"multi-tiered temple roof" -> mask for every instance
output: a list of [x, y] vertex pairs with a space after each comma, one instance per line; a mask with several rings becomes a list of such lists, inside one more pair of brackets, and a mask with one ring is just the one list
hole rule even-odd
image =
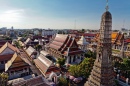
[[48, 44], [47, 46], [50, 48], [52, 48], [59, 52], [63, 55], [65, 56], [77, 54], [83, 53], [84, 52], [80, 49], [79, 49], [77, 44], [75, 40], [75, 38], [71, 37], [73, 36], [67, 35], [57, 34], [53, 41]]

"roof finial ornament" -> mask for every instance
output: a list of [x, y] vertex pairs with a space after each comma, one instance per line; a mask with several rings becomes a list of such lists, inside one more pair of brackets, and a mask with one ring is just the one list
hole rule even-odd
[[109, 8], [108, 4], [108, 0], [106, 0], [107, 4], [106, 5], [106, 10], [107, 12]]

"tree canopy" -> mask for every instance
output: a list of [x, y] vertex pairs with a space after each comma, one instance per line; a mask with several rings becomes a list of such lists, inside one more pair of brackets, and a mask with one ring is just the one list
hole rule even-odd
[[40, 51], [42, 48], [42, 46], [38, 44], [35, 46], [36, 50]]
[[58, 63], [60, 67], [64, 65], [65, 63], [65, 59], [63, 58], [58, 58], [57, 63]]
[[70, 66], [68, 71], [70, 72], [70, 75], [72, 75], [76, 77], [80, 77], [83, 76], [88, 77], [89, 76], [94, 64], [94, 61], [96, 61], [92, 58], [85, 58], [82, 62], [81, 64], [77, 65]]
[[118, 63], [120, 62], [115, 62], [115, 65], [114, 66], [119, 69], [121, 70], [121, 74], [126, 77], [130, 78], [130, 59], [126, 58], [124, 58], [122, 62]]
[[0, 86], [7, 86], [8, 76], [6, 73], [1, 73], [0, 76]]
[[93, 52], [89, 50], [85, 53], [85, 57], [91, 58], [91, 57], [95, 59], [96, 59], [96, 52]]
[[68, 84], [66, 79], [62, 77], [60, 77], [58, 81], [59, 81], [58, 86], [67, 86]]

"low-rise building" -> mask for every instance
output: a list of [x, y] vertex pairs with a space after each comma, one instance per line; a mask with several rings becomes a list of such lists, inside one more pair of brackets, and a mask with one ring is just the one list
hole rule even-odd
[[30, 58], [31, 59], [35, 59], [37, 54], [37, 52], [33, 47], [29, 46], [26, 50], [26, 52]]
[[15, 53], [11, 59], [5, 64], [5, 72], [8, 73], [9, 77], [9, 79], [13, 79], [25, 76], [30, 74], [29, 68], [30, 68], [29, 64], [24, 61], [19, 54]]
[[6, 62], [10, 60], [15, 52], [20, 53], [19, 49], [15, 47], [8, 42], [6, 42], [0, 49], [0, 71], [3, 72], [4, 71]]
[[52, 36], [58, 33], [57, 32], [56, 30], [44, 30], [43, 28], [42, 32], [42, 36], [47, 36], [51, 35]]
[[[59, 76], [60, 75], [60, 71], [59, 68], [55, 65], [55, 63], [51, 60], [49, 58], [46, 57], [49, 54], [45, 52], [41, 52], [41, 54], [38, 57], [37, 59], [34, 59], [34, 61], [36, 66], [46, 78], [48, 78], [54, 82], [57, 83], [57, 76]], [[54, 81], [53, 80], [54, 80]]]

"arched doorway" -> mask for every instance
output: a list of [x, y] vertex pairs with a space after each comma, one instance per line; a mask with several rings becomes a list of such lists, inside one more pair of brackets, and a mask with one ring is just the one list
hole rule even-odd
[[56, 76], [52, 77], [52, 80], [55, 84], [56, 82], [56, 77], [54, 77]]
[[52, 72], [49, 77], [50, 81], [51, 79], [56, 85], [57, 81], [57, 77], [56, 73]]

